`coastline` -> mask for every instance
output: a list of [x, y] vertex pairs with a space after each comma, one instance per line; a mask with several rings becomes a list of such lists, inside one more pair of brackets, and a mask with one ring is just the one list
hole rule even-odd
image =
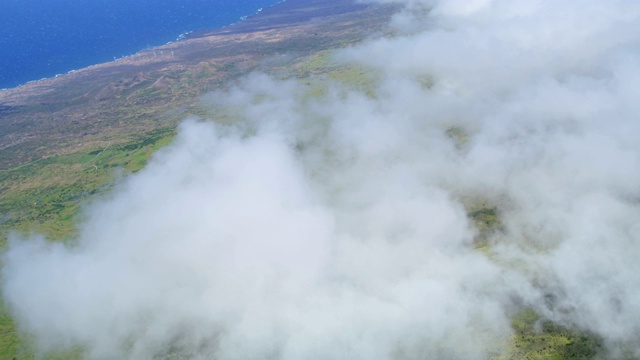
[[111, 141], [118, 143], [126, 140], [130, 136], [176, 125], [187, 114], [203, 115], [199, 106], [200, 96], [225, 85], [253, 71], [300, 76], [304, 75], [291, 69], [299, 62], [331, 49], [341, 48], [361, 41], [374, 33], [384, 32], [389, 19], [398, 8], [392, 5], [362, 5], [353, 0], [288, 0], [272, 7], [266, 8], [244, 21], [219, 29], [193, 33], [186, 39], [141, 51], [133, 55], [112, 61], [97, 64], [53, 77], [34, 81], [0, 92], [0, 168], [12, 168], [41, 158], [73, 153], [100, 147]]
[[[177, 39], [163, 44], [142, 49], [132, 54], [114, 58], [110, 61], [96, 63], [83, 67], [39, 79], [31, 80], [14, 87], [0, 89], [0, 95], [7, 95], [8, 92], [28, 86], [34, 86], [38, 87], [54, 80], [66, 79], [71, 75], [79, 75], [91, 70], [122, 64], [144, 64], [158, 60], [167, 60], [168, 54], [175, 55], [175, 49], [181, 47], [190, 41], [196, 41], [204, 38], [255, 33], [276, 30], [280, 30], [307, 22], [313, 19], [339, 15], [363, 10], [374, 5], [361, 3], [354, 0], [281, 0], [270, 6], [260, 8], [242, 20], [216, 28], [190, 31], [179, 35]], [[332, 6], [326, 6], [329, 2]], [[0, 98], [0, 102], [4, 99]]]
[[[147, 51], [177, 42], [189, 39], [191, 34], [202, 31], [219, 31], [246, 21], [260, 14], [263, 10], [272, 8], [285, 2], [287, 0], [281, 0], [270, 5], [261, 7], [246, 15], [240, 16], [236, 21], [219, 26], [207, 28], [196, 29], [180, 33], [176, 36], [175, 40], [158, 44], [148, 46], [126, 55], [121, 55], [119, 56], [113, 55], [113, 61], [117, 61]], [[23, 82], [15, 86], [0, 88], [0, 92], [20, 87], [25, 85], [59, 77], [68, 74], [98, 65], [111, 62], [112, 61], [103, 61], [101, 62], [97, 62], [80, 67], [71, 69], [48, 76]]]

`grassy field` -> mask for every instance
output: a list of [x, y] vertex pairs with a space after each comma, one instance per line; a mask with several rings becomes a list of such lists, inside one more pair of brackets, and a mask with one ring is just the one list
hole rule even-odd
[[114, 145], [107, 143], [102, 147], [89, 151], [51, 157], [22, 166], [0, 172], [0, 214], [4, 214], [0, 228], [0, 244], [5, 245], [9, 231], [38, 232], [46, 235], [52, 240], [63, 240], [73, 236], [75, 232], [73, 221], [82, 203], [108, 188], [117, 173], [125, 174], [137, 171], [143, 167], [153, 152], [170, 141], [174, 133], [172, 128], [161, 128], [142, 134], [130, 135], [131, 140], [122, 144]]
[[[160, 128], [143, 134], [127, 134], [128, 141], [117, 145], [106, 144], [93, 150], [52, 157], [14, 168], [2, 170], [0, 174], [0, 214], [4, 214], [0, 226], [0, 242], [4, 247], [11, 232], [28, 234], [34, 232], [45, 235], [52, 241], [67, 241], [73, 238], [76, 232], [75, 226], [82, 204], [109, 189], [116, 177], [136, 172], [144, 166], [154, 151], [169, 143], [174, 135], [174, 128]], [[30, 359], [35, 356], [29, 340], [18, 333], [7, 310], [2, 306], [0, 310], [0, 360], [23, 359]], [[46, 354], [38, 357], [46, 359], [75, 359], [81, 357], [81, 351], [76, 351], [57, 354]]]

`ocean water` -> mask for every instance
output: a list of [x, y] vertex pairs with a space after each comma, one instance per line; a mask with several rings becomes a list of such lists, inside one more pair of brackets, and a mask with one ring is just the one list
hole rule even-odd
[[193, 30], [217, 28], [239, 21], [241, 17], [253, 14], [259, 9], [276, 4], [280, 0], [0, 0], [0, 89], [13, 87], [26, 82], [52, 76], [134, 53], [145, 48], [164, 44], [177, 39], [179, 35]]

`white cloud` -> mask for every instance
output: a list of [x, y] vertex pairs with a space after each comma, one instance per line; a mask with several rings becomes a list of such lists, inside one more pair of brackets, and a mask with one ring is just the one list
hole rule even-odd
[[[381, 74], [375, 98], [333, 84], [324, 98], [307, 97], [304, 85], [253, 74], [233, 89], [203, 101], [234, 112], [243, 119], [229, 126], [191, 120], [184, 123], [174, 144], [157, 154], [146, 169], [126, 180], [108, 197], [91, 205], [76, 248], [47, 242], [41, 239], [13, 240], [4, 259], [4, 295], [21, 328], [35, 335], [43, 346], [84, 344], [94, 357], [148, 358], [170, 346], [195, 357], [300, 359], [483, 358], [502, 347], [510, 334], [509, 315], [520, 302], [559, 322], [595, 332], [611, 343], [637, 344], [640, 329], [638, 241], [640, 162], [638, 141], [638, 51], [640, 3], [587, 1], [493, 1], [405, 2], [407, 10], [396, 19], [397, 36], [374, 40], [339, 53], [339, 60], [363, 63]], [[473, 247], [474, 230], [462, 203], [478, 196], [498, 206], [504, 230], [487, 239], [494, 254], [491, 259]], [[468, 138], [457, 144], [446, 132], [454, 125]], [[434, 84], [428, 89], [421, 81], [428, 75]]]

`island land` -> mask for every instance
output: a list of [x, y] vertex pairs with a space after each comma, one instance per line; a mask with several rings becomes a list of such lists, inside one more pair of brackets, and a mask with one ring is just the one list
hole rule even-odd
[[[137, 172], [144, 166], [152, 153], [171, 141], [178, 123], [189, 116], [214, 118], [210, 108], [201, 106], [201, 96], [217, 89], [223, 89], [250, 72], [259, 71], [275, 77], [306, 81], [313, 76], [324, 76], [366, 89], [368, 76], [363, 69], [334, 63], [330, 56], [332, 51], [358, 43], [373, 35], [393, 35], [386, 25], [398, 6], [363, 4], [348, 0], [287, 0], [239, 23], [220, 29], [193, 32], [176, 42], [144, 50], [124, 58], [0, 91], [0, 246], [5, 246], [10, 232], [41, 233], [53, 241], [73, 241], [76, 231], [74, 225], [82, 205], [99, 194], [108, 192], [118, 174]], [[598, 337], [552, 324], [526, 308], [513, 317], [514, 336], [509, 351], [495, 355], [495, 359], [583, 359], [595, 357], [601, 345]], [[7, 309], [0, 311], [0, 359], [32, 359], [35, 351], [30, 338], [17, 330]], [[501, 227], [498, 211], [489, 203], [474, 201], [468, 205], [469, 216], [479, 229], [477, 251], [487, 251], [483, 238]], [[46, 354], [44, 358], [59, 359], [82, 358], [82, 349], [71, 352]], [[453, 127], [450, 132], [453, 141], [464, 142], [465, 133]]]

